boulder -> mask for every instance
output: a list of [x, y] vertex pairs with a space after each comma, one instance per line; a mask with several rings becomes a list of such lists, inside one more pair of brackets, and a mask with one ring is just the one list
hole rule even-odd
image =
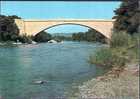
[[33, 84], [42, 84], [46, 83], [46, 81], [38, 80], [36, 81], [34, 81]]
[[57, 43], [57, 41], [53, 40], [49, 40], [48, 43]]

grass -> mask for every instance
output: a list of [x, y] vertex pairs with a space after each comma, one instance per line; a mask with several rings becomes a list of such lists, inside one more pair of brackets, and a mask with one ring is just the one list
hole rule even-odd
[[101, 66], [108, 68], [117, 67], [121, 67], [125, 66], [125, 64], [127, 60], [127, 58], [121, 55], [123, 53], [123, 49], [114, 49], [106, 48], [102, 48], [98, 50], [97, 50], [93, 56], [90, 56], [90, 59], [89, 59], [91, 63]]
[[98, 50], [94, 53], [96, 54], [91, 55], [89, 59], [90, 63], [96, 64], [101, 66], [113, 68], [111, 67], [117, 67], [121, 68], [125, 67], [126, 64], [130, 62], [137, 62], [139, 58], [139, 53], [140, 53], [138, 49], [139, 44], [137, 43], [139, 43], [140, 35], [139, 33], [132, 35], [126, 34], [128, 33], [121, 32], [119, 33], [115, 33], [113, 34], [110, 42], [110, 46], [109, 48], [105, 48], [97, 49]]
[[[135, 75], [135, 73], [138, 73], [139, 75], [139, 66], [134, 64], [139, 64], [140, 54], [140, 33], [137, 33], [133, 35], [126, 34], [126, 33], [121, 32], [119, 33], [114, 33], [112, 36], [110, 43], [110, 47], [106, 48], [102, 48], [98, 49], [97, 50], [93, 55], [91, 55], [89, 59], [90, 63], [97, 64], [97, 65], [105, 67], [105, 68], [110, 67], [110, 68], [106, 75], [105, 73], [103, 76], [100, 76], [95, 79], [90, 80], [86, 82], [81, 86], [79, 86], [79, 92], [78, 97], [82, 97], [84, 99], [88, 99], [88, 98], [92, 99], [96, 98], [115, 99], [139, 99], [139, 76]], [[133, 68], [137, 68], [137, 70], [133, 72]]]
[[128, 34], [124, 32], [120, 32], [116, 33], [113, 33], [112, 38], [111, 36], [110, 47], [113, 48], [122, 47], [126, 47], [130, 45], [132, 41], [131, 38], [132, 37]]

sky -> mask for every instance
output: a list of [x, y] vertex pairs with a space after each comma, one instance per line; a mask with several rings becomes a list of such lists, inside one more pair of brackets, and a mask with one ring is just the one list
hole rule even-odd
[[[10, 1], [2, 1], [1, 4], [1, 14], [8, 15], [16, 15], [21, 17], [24, 19], [111, 19], [114, 15], [114, 10], [119, 7], [120, 3], [121, 2], [94, 2], [72, 2], [48, 1]], [[74, 25], [61, 25], [49, 29], [46, 31], [54, 33], [55, 32], [64, 32], [66, 33], [71, 31], [72, 32], [70, 33], [75, 32], [87, 31], [88, 28], [86, 27]]]

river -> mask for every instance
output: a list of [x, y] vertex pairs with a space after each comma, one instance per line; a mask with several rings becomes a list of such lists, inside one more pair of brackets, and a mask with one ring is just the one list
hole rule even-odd
[[[92, 78], [102, 74], [104, 70], [92, 64], [89, 64], [88, 61], [89, 55], [94, 52], [97, 48], [102, 46], [103, 45], [98, 43], [78, 42], [72, 42], [67, 42], [55, 44], [49, 43], [34, 44], [22, 45], [16, 45], [0, 46], [0, 97], [2, 97], [2, 99], [63, 99], [68, 99], [68, 95], [69, 95], [73, 94], [79, 84]], [[42, 80], [46, 82], [47, 83], [41, 84], [35, 84], [32, 82]]]

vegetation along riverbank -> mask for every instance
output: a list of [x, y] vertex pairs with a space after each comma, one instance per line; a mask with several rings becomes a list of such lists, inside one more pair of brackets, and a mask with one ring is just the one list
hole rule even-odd
[[0, 42], [5, 42], [3, 43], [8, 42], [25, 43], [30, 44], [34, 42], [34, 41], [36, 42], [40, 42], [38, 43], [43, 42], [47, 42], [52, 39], [52, 36], [50, 34], [43, 31], [42, 31], [36, 35], [34, 36], [31, 35], [31, 36], [25, 34], [21, 35], [19, 33], [20, 30], [19, 29], [15, 23], [15, 19], [21, 19], [21, 18], [15, 15], [10, 16], [0, 15], [0, 28], [1, 26], [0, 31]]
[[[88, 81], [82, 84], [84, 85], [80, 86], [79, 87], [79, 96], [77, 97], [81, 97], [85, 99], [90, 98], [98, 98], [123, 99], [129, 99], [127, 98], [134, 99], [138, 99], [139, 95], [139, 55], [140, 53], [138, 49], [137, 40], [139, 40], [139, 36], [132, 36], [132, 37], [125, 33], [124, 35], [117, 39], [119, 39], [120, 40], [113, 39], [111, 45], [110, 43], [110, 48], [102, 48], [97, 51], [93, 56], [90, 56], [89, 62], [94, 63], [92, 64], [97, 64], [97, 66], [101, 66], [106, 69], [108, 69], [108, 72], [104, 75]], [[121, 33], [117, 33], [119, 34], [114, 34], [118, 36], [119, 35], [123, 33]], [[128, 41], [129, 39], [129, 43], [126, 43], [126, 39]], [[113, 42], [113, 46], [112, 44]]]
[[71, 36], [55, 35], [54, 36], [46, 32], [45, 30], [40, 32], [33, 36], [34, 35], [28, 35], [25, 33], [21, 35], [19, 32], [20, 31], [15, 22], [15, 19], [21, 19], [21, 18], [15, 15], [10, 16], [0, 15], [0, 42], [13, 42], [20, 43], [18, 42], [23, 43], [32, 44], [34, 42], [42, 43], [43, 42], [47, 42], [53, 39], [54, 40], [58, 42], [60, 42], [64, 40], [75, 41], [82, 41], [95, 42], [99, 41], [98, 42], [106, 43], [106, 40], [104, 36], [97, 31], [93, 29], [88, 29], [88, 31], [84, 32], [72, 33]]
[[[74, 93], [76, 94], [76, 99], [99, 99], [103, 98], [108, 99], [138, 99], [139, 97], [139, 78], [140, 46], [140, 15], [139, 0], [123, 0], [122, 3], [119, 8], [114, 11], [116, 15], [112, 18], [115, 19], [114, 26], [111, 39], [109, 39], [109, 47], [102, 47], [97, 49], [94, 53], [89, 56], [89, 63], [94, 64], [101, 67], [108, 70], [107, 71], [104, 75], [103, 75], [96, 78], [93, 78], [82, 84], [83, 85], [78, 86], [78, 93]], [[8, 42], [23, 43], [31, 44], [34, 42], [42, 43], [43, 42], [47, 42], [53, 39], [54, 40], [59, 41], [63, 40], [82, 41], [94, 42], [96, 41], [100, 42], [105, 43], [106, 41], [105, 37], [96, 31], [97, 30], [90, 29], [86, 32], [72, 33], [71, 37], [59, 36], [53, 36], [50, 34], [43, 31], [40, 32], [34, 36], [30, 36], [26, 35], [26, 32], [24, 35], [20, 35], [19, 29], [16, 24], [15, 25], [14, 19], [20, 19], [20, 17], [16, 16], [10, 16], [0, 15], [0, 44], [4, 42]], [[58, 66], [61, 66], [58, 61], [53, 65], [51, 64], [54, 63], [54, 59], [58, 60], [60, 59], [65, 59], [61, 61], [63, 61], [68, 62], [64, 60], [69, 58], [68, 57], [73, 53], [70, 53], [72, 49], [68, 50], [64, 48], [64, 49], [61, 54], [60, 50], [56, 50], [60, 47], [56, 47], [53, 51], [48, 48], [48, 50], [46, 46], [45, 52], [44, 50], [45, 54], [43, 52], [42, 58], [46, 58], [46, 54], [48, 54], [49, 58], [48, 60], [53, 62], [48, 65], [53, 66], [55, 66], [60, 69], [60, 72], [64, 75], [61, 68]], [[75, 58], [75, 59], [71, 60], [73, 56], [77, 56], [74, 52], [73, 54], [68, 61], [72, 60], [72, 62], [67, 64], [72, 66], [71, 63], [82, 63], [81, 61], [81, 56]], [[61, 58], [60, 56], [62, 55], [62, 57], [65, 55], [64, 50], [68, 52], [67, 58]], [[46, 78], [46, 72], [49, 72], [49, 69], [43, 69]], [[41, 84], [43, 82], [40, 80], [35, 83]], [[45, 68], [47, 63], [46, 63], [42, 62]], [[68, 48], [75, 48], [75, 46], [69, 47], [68, 45]], [[54, 78], [56, 77], [53, 75], [47, 78], [55, 77]], [[36, 71], [35, 69], [35, 75], [37, 71], [41, 69], [37, 69]], [[50, 54], [49, 54], [49, 51], [54, 53]], [[65, 77], [63, 78], [68, 78], [69, 76], [69, 75]], [[61, 88], [65, 85], [63, 84], [62, 83]], [[53, 97], [55, 95], [51, 93], [48, 95], [52, 94]], [[83, 46], [82, 46], [82, 48], [88, 48]], [[42, 51], [40, 49], [37, 53]], [[76, 53], [80, 51], [79, 50], [77, 51], [76, 49]], [[50, 59], [51, 57], [49, 56], [55, 56]], [[88, 51], [86, 50], [84, 49], [84, 52]], [[17, 65], [22, 65], [23, 63], [19, 64]], [[64, 64], [64, 67], [66, 67], [66, 64]], [[75, 70], [75, 64], [73, 66]], [[87, 64], [83, 65], [87, 67]], [[83, 52], [79, 54], [80, 56]], [[46, 49], [47, 49], [48, 52], [46, 52]], [[59, 52], [55, 52], [55, 51], [60, 51]], [[58, 55], [56, 53], [60, 53]], [[80, 64], [76, 64], [77, 66]], [[39, 72], [39, 76], [41, 72]], [[32, 55], [32, 52], [31, 54], [28, 55]], [[44, 90], [46, 91], [45, 87]], [[58, 56], [58, 59], [56, 57]], [[57, 72], [56, 75], [58, 75]], [[23, 77], [18, 77], [21, 78]], [[54, 88], [56, 87], [55, 85]]]
[[79, 86], [79, 92], [77, 96], [78, 98], [87, 99], [99, 99], [103, 98], [108, 99], [139, 99], [139, 75], [140, 49], [140, 38], [139, 21], [137, 21], [140, 17], [138, 7], [138, 0], [130, 1], [132, 0], [125, 0], [127, 1], [123, 1], [120, 7], [121, 8], [119, 8], [115, 10], [116, 16], [112, 17], [116, 19], [115, 23], [114, 24], [114, 32], [110, 41], [109, 47], [107, 48], [101, 48], [97, 50], [94, 54], [90, 56], [89, 61], [92, 64], [96, 64], [97, 66], [101, 66], [106, 69], [108, 69], [108, 72], [101, 76], [96, 78], [94, 78], [88, 81], [83, 83], [83, 85]]

